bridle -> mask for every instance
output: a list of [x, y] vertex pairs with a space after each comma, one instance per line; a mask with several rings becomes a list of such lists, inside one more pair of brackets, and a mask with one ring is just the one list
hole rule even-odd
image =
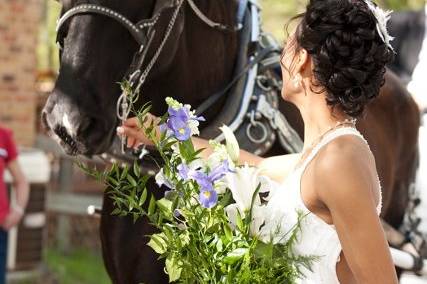
[[[193, 0], [164, 0], [163, 5], [153, 17], [149, 19], [144, 19], [134, 23], [125, 16], [114, 10], [104, 6], [95, 4], [82, 4], [72, 8], [65, 12], [58, 20], [56, 29], [57, 35], [57, 42], [62, 52], [64, 38], [61, 30], [66, 22], [72, 18], [79, 15], [91, 14], [105, 16], [117, 22], [127, 30], [132, 36], [139, 46], [139, 50], [135, 53], [133, 61], [124, 79], [127, 81], [130, 88], [135, 94], [139, 94], [140, 90], [153, 67], [156, 63], [176, 23], [180, 10], [186, 1], [197, 17], [208, 26], [212, 28], [226, 33], [239, 31], [242, 27], [240, 21], [234, 26], [230, 26], [212, 21], [197, 7]], [[174, 9], [173, 13], [159, 46], [147, 66], [143, 68], [146, 56], [156, 32], [155, 28], [156, 24], [164, 11], [170, 9]], [[131, 102], [126, 92], [123, 92], [117, 102], [116, 110], [118, 118], [123, 122], [127, 119], [131, 111]], [[243, 16], [248, 0], [239, 0], [238, 18]], [[122, 152], [124, 152], [124, 141], [122, 141]]]
[[[57, 41], [61, 51], [63, 47], [63, 38], [61, 30], [66, 22], [75, 16], [89, 14], [105, 16], [117, 22], [128, 31], [139, 45], [139, 49], [135, 55], [135, 59], [139, 57], [138, 63], [134, 64], [134, 72], [128, 72], [129, 80], [131, 84], [135, 84], [137, 77], [143, 77], [142, 66], [144, 60], [141, 60], [146, 54], [152, 39], [155, 33], [155, 26], [164, 11], [173, 8], [174, 11], [164, 35], [163, 40], [158, 49], [159, 55], [162, 50], [175, 24], [179, 12], [184, 2], [187, 2], [199, 19], [212, 28], [224, 32], [236, 32], [242, 28], [240, 23], [234, 26], [230, 26], [212, 21], [197, 7], [193, 0], [165, 0], [163, 5], [153, 17], [149, 19], [144, 19], [134, 23], [125, 16], [114, 10], [104, 6], [95, 4], [81, 4], [68, 10], [58, 19], [56, 28], [57, 36]], [[147, 66], [147, 69], [151, 69], [158, 57], [153, 55], [153, 62]], [[239, 5], [238, 14], [242, 13], [240, 9], [243, 5]], [[140, 76], [136, 74], [139, 69]], [[239, 0], [246, 2], [249, 0]]]

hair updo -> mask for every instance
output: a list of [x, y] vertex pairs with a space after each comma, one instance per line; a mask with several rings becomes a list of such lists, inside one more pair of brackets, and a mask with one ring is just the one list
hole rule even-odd
[[379, 94], [379, 90], [384, 83], [385, 65], [393, 59], [393, 53], [383, 41], [378, 33], [376, 26], [377, 22], [376, 18], [363, 0], [310, 0], [305, 13], [300, 15], [302, 19], [296, 30], [296, 41], [298, 46], [305, 49], [312, 56], [314, 76], [317, 82], [327, 94], [326, 99], [328, 105], [341, 107], [344, 112], [352, 117], [356, 117], [363, 113], [365, 105]]

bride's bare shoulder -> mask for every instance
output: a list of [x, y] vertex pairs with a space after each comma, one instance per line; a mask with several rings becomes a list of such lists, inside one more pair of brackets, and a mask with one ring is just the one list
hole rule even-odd
[[300, 152], [296, 154], [290, 154], [271, 157], [263, 159], [263, 161], [257, 166], [260, 170], [260, 174], [267, 176], [272, 179], [278, 182], [282, 182], [288, 175], [291, 172], [301, 155]]
[[352, 202], [354, 196], [364, 196], [368, 201], [373, 195], [371, 193], [377, 190], [374, 177], [376, 175], [375, 162], [374, 158], [368, 147], [360, 138], [353, 136], [343, 136], [336, 139], [324, 147], [318, 154], [312, 166], [313, 177], [316, 181], [316, 191], [318, 195], [324, 203], [332, 203], [337, 204], [340, 202]]

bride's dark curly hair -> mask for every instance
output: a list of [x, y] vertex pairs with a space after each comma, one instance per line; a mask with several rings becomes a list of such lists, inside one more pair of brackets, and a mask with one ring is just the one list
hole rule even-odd
[[379, 90], [384, 83], [385, 65], [393, 59], [393, 53], [383, 41], [378, 33], [376, 26], [377, 22], [372, 12], [363, 0], [310, 0], [305, 13], [300, 15], [301, 20], [296, 30], [295, 38], [299, 48], [304, 48], [311, 55], [314, 67], [313, 71], [317, 86], [322, 88], [321, 92], [326, 91], [326, 102], [333, 107], [338, 106], [348, 115], [356, 117], [363, 113], [365, 105], [379, 94]]

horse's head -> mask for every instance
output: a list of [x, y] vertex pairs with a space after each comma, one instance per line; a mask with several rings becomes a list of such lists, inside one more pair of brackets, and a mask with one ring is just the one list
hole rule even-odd
[[[116, 103], [121, 91], [118, 84], [128, 72], [135, 53], [139, 50], [141, 44], [146, 44], [147, 34], [140, 38], [140, 44], [124, 25], [115, 18], [101, 13], [83, 12], [71, 16], [62, 23], [58, 32], [58, 40], [62, 46], [59, 75], [55, 87], [48, 100], [42, 112], [42, 121], [51, 134], [61, 145], [67, 154], [79, 154], [90, 155], [103, 153], [109, 148], [115, 136], [115, 128], [118, 122], [116, 116]], [[106, 0], [89, 1], [123, 15], [133, 23], [150, 18], [165, 6], [157, 24], [156, 33], [146, 61], [150, 60], [157, 48], [171, 16], [176, 1], [170, 0], [128, 0], [124, 1]], [[179, 17], [172, 33], [156, 66], [150, 76], [154, 76], [169, 65], [176, 50], [175, 46], [183, 26], [182, 19]], [[63, 0], [62, 16], [71, 9], [85, 3], [78, 0]]]

